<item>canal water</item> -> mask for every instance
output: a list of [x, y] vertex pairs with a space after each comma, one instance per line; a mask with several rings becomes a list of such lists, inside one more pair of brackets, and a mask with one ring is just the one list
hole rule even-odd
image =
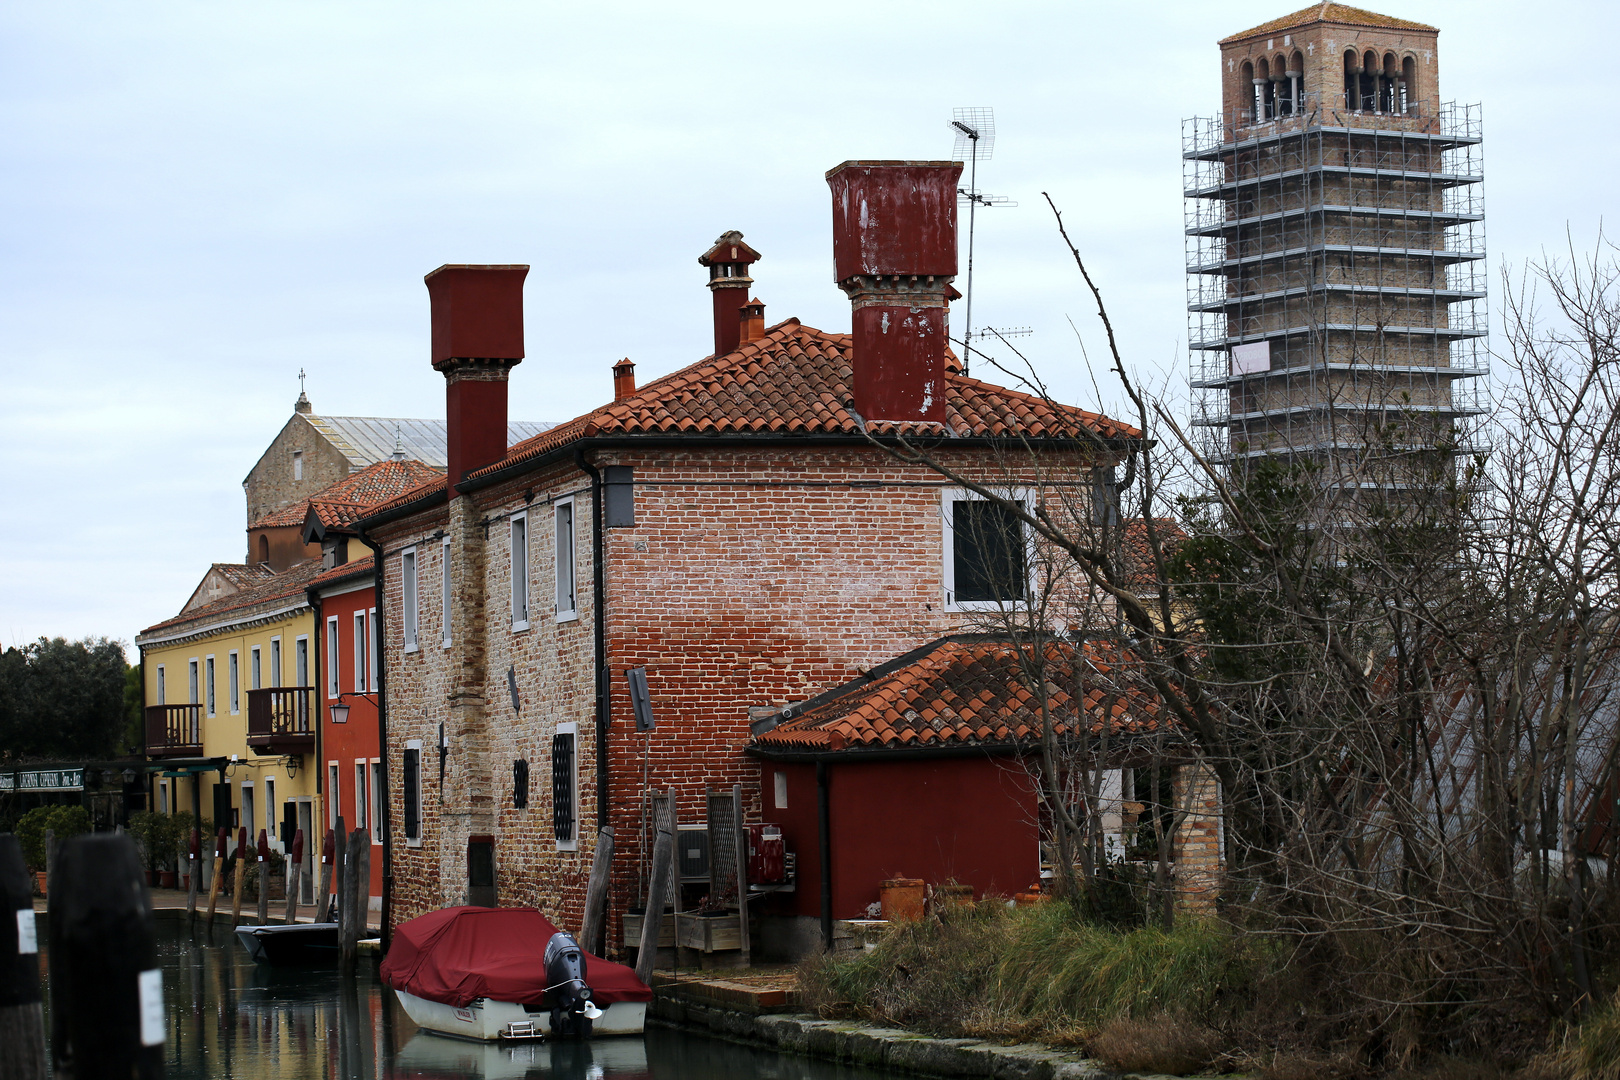
[[810, 1060], [650, 1026], [644, 1038], [622, 1037], [590, 1041], [508, 1045], [470, 1043], [418, 1030], [375, 975], [375, 965], [366, 963], [354, 979], [344, 979], [332, 970], [275, 968], [254, 963], [223, 927], [216, 928], [212, 943], [203, 929], [191, 935], [181, 922], [165, 920], [157, 924], [167, 1017], [166, 1076], [172, 1080], [377, 1080], [384, 1078], [554, 1078], [558, 1080], [765, 1078], [772, 1080], [882, 1080], [889, 1073]]

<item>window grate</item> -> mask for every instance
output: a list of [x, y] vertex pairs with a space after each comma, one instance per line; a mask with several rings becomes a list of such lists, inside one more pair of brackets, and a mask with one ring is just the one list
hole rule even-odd
[[555, 839], [559, 842], [572, 842], [575, 837], [575, 818], [574, 765], [575, 735], [571, 733], [555, 734], [552, 741], [553, 826]]
[[420, 748], [408, 748], [404, 751], [403, 764], [402, 802], [405, 834], [408, 839], [419, 839], [421, 834], [420, 789]]

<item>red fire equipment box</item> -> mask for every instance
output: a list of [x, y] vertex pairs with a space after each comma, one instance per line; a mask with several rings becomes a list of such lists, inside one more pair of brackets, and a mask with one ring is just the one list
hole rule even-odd
[[762, 885], [777, 884], [786, 881], [783, 838], [780, 827], [773, 824], [749, 824], [748, 829], [748, 854], [747, 877], [750, 885]]

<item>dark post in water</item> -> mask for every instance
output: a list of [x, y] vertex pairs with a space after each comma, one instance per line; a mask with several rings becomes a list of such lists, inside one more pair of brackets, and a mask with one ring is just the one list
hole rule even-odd
[[270, 848], [266, 829], [261, 829], [258, 836], [257, 851], [258, 884], [257, 891], [257, 922], [261, 927], [268, 924], [268, 907], [270, 887]]
[[32, 876], [28, 873], [18, 839], [12, 834], [0, 834], [0, 915], [0, 1080], [46, 1080], [47, 1068], [37, 940], [32, 897]]
[[328, 829], [323, 840], [321, 852], [321, 868], [317, 892], [315, 922], [324, 923], [330, 921], [330, 898], [335, 850], [335, 835], [333, 829]]
[[284, 924], [290, 925], [296, 922], [297, 899], [301, 882], [301, 870], [304, 847], [304, 831], [298, 828], [293, 838], [287, 864]]
[[196, 827], [191, 830], [188, 852], [188, 886], [187, 913], [188, 927], [194, 927], [196, 918], [199, 887], [199, 875], [201, 862], [200, 853], [200, 832]]

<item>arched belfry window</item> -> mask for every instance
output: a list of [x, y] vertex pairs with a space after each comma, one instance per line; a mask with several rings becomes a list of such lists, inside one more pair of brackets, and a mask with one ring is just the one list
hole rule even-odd
[[1380, 112], [1381, 85], [1381, 67], [1376, 53], [1368, 50], [1362, 58], [1361, 88], [1362, 100], [1361, 110], [1367, 112]]
[[1361, 108], [1360, 81], [1361, 64], [1357, 52], [1348, 49], [1344, 55], [1344, 107], [1350, 111], [1357, 111]]
[[1276, 115], [1276, 103], [1269, 62], [1266, 58], [1261, 58], [1256, 66], [1254, 79], [1256, 88], [1256, 120], [1269, 120]]
[[1409, 55], [1404, 58], [1402, 65], [1401, 94], [1400, 111], [1405, 114], [1411, 114], [1415, 112], [1417, 100], [1417, 90], [1416, 61], [1415, 56]]
[[1241, 67], [1241, 76], [1242, 84], [1245, 93], [1249, 94], [1250, 103], [1247, 111], [1251, 119], [1257, 121], [1263, 118], [1263, 108], [1260, 95], [1255, 80], [1255, 72], [1254, 65], [1246, 60]]
[[1288, 60], [1285, 72], [1289, 87], [1290, 112], [1298, 114], [1305, 111], [1304, 98], [1304, 64], [1302, 54], [1296, 50]]

